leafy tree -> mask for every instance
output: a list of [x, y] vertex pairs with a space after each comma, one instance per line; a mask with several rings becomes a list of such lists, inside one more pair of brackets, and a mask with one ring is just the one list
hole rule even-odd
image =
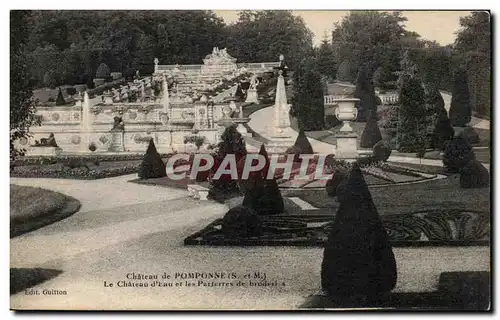
[[383, 81], [384, 71], [382, 67], [378, 67], [373, 74], [373, 82], [374, 86], [379, 88], [382, 87], [383, 83]]
[[148, 179], [164, 177], [166, 176], [166, 168], [165, 164], [158, 153], [154, 143], [153, 139], [151, 139], [147, 148], [146, 153], [140, 166], [139, 165], [138, 175], [140, 179]]
[[471, 111], [470, 96], [467, 78], [467, 73], [464, 69], [459, 69], [456, 73], [454, 79], [454, 83], [450, 108], [449, 114], [452, 125], [458, 127], [464, 127], [470, 122], [471, 118]]
[[309, 57], [310, 58], [304, 58], [294, 73], [294, 81], [291, 114], [297, 117], [300, 128], [307, 131], [320, 130], [324, 128], [324, 96], [323, 89], [321, 85], [321, 74], [314, 68], [315, 60]]
[[381, 132], [378, 127], [376, 113], [371, 112], [369, 116], [365, 127], [362, 133], [360, 141], [360, 147], [365, 148], [371, 148], [375, 146], [375, 144], [382, 140]]
[[64, 98], [62, 93], [61, 88], [59, 88], [58, 93], [56, 100], [56, 106], [61, 106], [66, 104], [66, 102]]
[[322, 288], [332, 297], [342, 300], [346, 303], [359, 298], [370, 299], [391, 291], [396, 286], [397, 274], [396, 261], [389, 240], [388, 235], [382, 223], [362, 173], [357, 162], [352, 168], [347, 178], [342, 181], [336, 191], [337, 201], [341, 203], [332, 224], [330, 233], [324, 250], [321, 273], [321, 280]]
[[33, 84], [30, 80], [30, 75], [27, 60], [26, 35], [29, 12], [25, 11], [12, 10], [10, 13], [10, 26], [11, 30], [10, 37], [10, 152], [11, 168], [14, 160], [20, 155], [24, 155], [25, 150], [15, 148], [14, 142], [19, 139], [28, 137], [30, 127], [34, 125], [40, 124], [40, 120], [35, 114], [36, 110], [33, 95]]
[[229, 51], [240, 61], [250, 62], [277, 61], [280, 54], [283, 54], [292, 69], [300, 62], [302, 58], [311, 53], [313, 47], [312, 44], [313, 34], [307, 27], [302, 18], [294, 15], [291, 11], [281, 10], [244, 10], [239, 13], [238, 21], [226, 28], [226, 38], [225, 42]]
[[480, 115], [488, 117], [490, 115], [491, 103], [490, 99], [491, 77], [491, 24], [490, 13], [486, 11], [477, 11], [468, 16], [460, 18], [460, 24], [461, 28], [457, 35], [454, 46], [460, 60], [468, 71], [469, 83], [471, 94], [471, 100], [474, 110]]
[[375, 114], [377, 106], [376, 99], [375, 90], [373, 85], [372, 76], [372, 67], [369, 63], [362, 66], [359, 71], [356, 81], [356, 87], [354, 93], [354, 97], [361, 100], [355, 104], [358, 111], [357, 121], [366, 121], [366, 117], [371, 113]]
[[417, 34], [407, 32], [404, 28], [403, 24], [407, 19], [399, 12], [359, 11], [352, 11], [349, 15], [345, 16], [341, 22], [335, 24], [335, 28], [332, 33], [332, 46], [339, 61], [348, 60], [351, 66], [351, 71], [350, 78], [354, 80], [357, 70], [367, 61], [373, 61], [375, 68], [380, 66], [384, 67], [389, 75], [398, 69], [398, 63], [402, 47], [408, 46], [403, 41], [407, 38], [416, 39]]

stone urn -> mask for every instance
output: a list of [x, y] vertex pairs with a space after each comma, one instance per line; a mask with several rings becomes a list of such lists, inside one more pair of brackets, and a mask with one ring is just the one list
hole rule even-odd
[[343, 98], [334, 100], [339, 106], [335, 110], [335, 115], [338, 120], [343, 122], [343, 126], [340, 129], [341, 132], [349, 132], [353, 131], [351, 125], [350, 127], [350, 122], [355, 120], [357, 117], [357, 109], [354, 104], [360, 100], [356, 98]]

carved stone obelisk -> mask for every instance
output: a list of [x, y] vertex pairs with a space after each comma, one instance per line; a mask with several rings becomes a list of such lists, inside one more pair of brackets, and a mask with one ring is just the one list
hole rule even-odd
[[267, 148], [270, 153], [281, 153], [286, 151], [289, 147], [293, 145], [294, 141], [289, 133], [290, 124], [289, 111], [290, 106], [287, 102], [285, 83], [282, 70], [279, 70], [279, 74], [277, 84], [274, 108], [274, 118], [271, 138]]

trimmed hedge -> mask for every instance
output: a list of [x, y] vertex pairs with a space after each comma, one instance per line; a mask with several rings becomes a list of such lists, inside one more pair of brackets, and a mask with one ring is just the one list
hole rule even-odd
[[490, 186], [490, 175], [488, 171], [479, 161], [475, 160], [470, 160], [465, 166], [460, 169], [460, 188], [484, 188]]
[[166, 167], [164, 163], [156, 149], [153, 139], [151, 139], [145, 155], [143, 160], [140, 166], [138, 171], [138, 175], [140, 179], [147, 179], [165, 177], [166, 175]]
[[250, 208], [242, 206], [238, 206], [231, 209], [227, 212], [222, 220], [221, 227], [222, 232], [227, 236], [231, 238], [246, 238], [258, 236], [262, 236], [262, 222], [256, 212]]
[[467, 165], [471, 160], [475, 160], [475, 155], [470, 144], [462, 137], [458, 136], [459, 137], [455, 137], [447, 142], [444, 149], [443, 162], [444, 165], [450, 172], [455, 173], [459, 172], [461, 168]]

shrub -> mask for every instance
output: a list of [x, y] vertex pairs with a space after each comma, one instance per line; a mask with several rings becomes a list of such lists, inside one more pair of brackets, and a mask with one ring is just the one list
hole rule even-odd
[[471, 118], [471, 113], [470, 96], [467, 77], [467, 73], [464, 69], [459, 69], [454, 76], [454, 83], [452, 91], [452, 96], [449, 114], [451, 123], [454, 126], [460, 127], [464, 127], [470, 122]]
[[438, 117], [431, 139], [431, 143], [432, 147], [438, 149], [442, 150], [445, 146], [446, 142], [453, 138], [454, 134], [454, 130], [446, 113], [441, 113]]
[[376, 106], [379, 106], [383, 104], [381, 98], [379, 96], [375, 96], [375, 100]]
[[300, 129], [299, 133], [295, 142], [293, 146], [288, 149], [286, 153], [289, 154], [294, 154], [297, 156], [301, 154], [313, 154], [314, 152], [312, 147], [303, 129]]
[[61, 88], [59, 88], [58, 93], [56, 100], [56, 106], [61, 106], [66, 104], [66, 102], [64, 98], [62, 93]]
[[463, 137], [469, 144], [476, 144], [480, 142], [480, 139], [478, 134], [474, 128], [469, 126], [468, 126], [461, 132], [460, 132], [459, 136]]
[[66, 94], [69, 95], [74, 95], [78, 92], [77, 91], [75, 87], [67, 87], [66, 90]]
[[337, 188], [337, 200], [340, 205], [332, 225], [324, 250], [321, 273], [321, 280], [322, 288], [330, 296], [349, 299], [358, 296], [373, 298], [390, 291], [396, 286], [397, 272], [396, 263], [388, 237], [387, 233], [383, 226], [365, 180], [359, 166], [355, 162], [348, 176]]
[[386, 142], [382, 140], [379, 140], [373, 147], [373, 158], [377, 160], [378, 161], [383, 161], [383, 162], [387, 161], [390, 156], [392, 152], [391, 146]]
[[[270, 215], [279, 214], [284, 211], [284, 204], [282, 196], [277, 183], [274, 177], [271, 179], [267, 179], [267, 166], [266, 164], [260, 175], [254, 177], [250, 182], [243, 201], [243, 205], [252, 209], [259, 215]], [[262, 145], [259, 153], [265, 157], [267, 165], [270, 163], [264, 145]]]
[[470, 160], [465, 166], [460, 169], [460, 188], [481, 188], [488, 187], [490, 183], [490, 176], [488, 171], [479, 161], [475, 160]]
[[[211, 174], [215, 174], [219, 166], [228, 154], [234, 154], [237, 163], [243, 157], [247, 154], [245, 143], [241, 134], [237, 130], [235, 125], [228, 126], [221, 136], [221, 140], [218, 144], [214, 155], [214, 165]], [[237, 181], [232, 179], [230, 175], [222, 175], [217, 179], [213, 179], [210, 181], [209, 194], [209, 198], [217, 201], [221, 201], [229, 197], [240, 194], [240, 191], [238, 187]]]
[[104, 63], [101, 63], [98, 67], [96, 73], [96, 78], [103, 79], [105, 79], [110, 76], [110, 70], [108, 66]]
[[166, 167], [164, 163], [156, 149], [153, 139], [151, 139], [145, 155], [141, 164], [138, 171], [138, 175], [140, 179], [146, 179], [157, 178], [166, 176]]
[[475, 160], [475, 155], [470, 144], [462, 137], [454, 137], [446, 143], [444, 150], [443, 159], [443, 164], [450, 172], [455, 173], [459, 172], [460, 169], [466, 165], [472, 160]]
[[326, 186], [326, 191], [328, 195], [332, 197], [336, 197], [337, 193], [337, 188], [344, 179], [346, 178], [347, 174], [342, 170], [336, 170], [333, 175], [332, 178], [327, 181]]
[[94, 152], [97, 148], [95, 144], [94, 143], [90, 143], [88, 147], [88, 149], [92, 152]]
[[381, 132], [378, 127], [376, 113], [371, 112], [365, 127], [362, 133], [360, 141], [360, 148], [371, 148], [378, 142], [382, 140]]
[[257, 214], [251, 209], [247, 207], [242, 206], [238, 206], [229, 210], [225, 215], [222, 221], [221, 229], [224, 235], [230, 238], [246, 238], [258, 236], [262, 235], [262, 224], [261, 220]]
[[356, 87], [354, 93], [354, 97], [361, 100], [355, 104], [358, 111], [357, 121], [365, 121], [367, 117], [371, 113], [376, 113], [377, 104], [376, 101], [376, 97], [374, 88], [369, 64], [364, 64], [360, 69], [357, 76], [356, 83]]

